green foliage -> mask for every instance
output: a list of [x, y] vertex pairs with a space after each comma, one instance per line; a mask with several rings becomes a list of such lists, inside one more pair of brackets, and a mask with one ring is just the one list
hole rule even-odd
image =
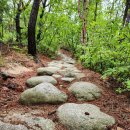
[[[89, 11], [87, 25], [87, 41], [86, 45], [81, 45], [81, 38], [82, 22], [79, 16], [77, 8], [77, 1], [68, 0], [66, 1], [60, 1], [50, 0], [51, 6], [48, 6], [44, 11], [43, 18], [40, 18], [41, 13], [43, 8], [44, 7], [40, 6], [39, 14], [36, 27], [37, 49], [40, 53], [44, 53], [48, 56], [52, 57], [56, 56], [57, 51], [61, 48], [67, 49], [73, 53], [77, 59], [81, 61], [81, 62], [85, 67], [93, 70], [102, 74], [104, 78], [112, 78], [122, 84], [123, 88], [119, 87], [117, 90], [119, 93], [124, 91], [128, 91], [130, 87], [130, 29], [129, 25], [122, 27], [123, 13], [124, 1], [120, 1], [118, 0], [109, 2], [100, 0], [91, 0], [89, 4]], [[3, 34], [0, 35], [0, 40], [7, 42], [9, 41], [14, 43], [16, 39], [15, 25], [14, 18], [16, 14], [18, 0], [9, 1], [5, 0], [1, 0], [0, 3], [0, 13], [3, 15], [0, 15], [0, 29], [1, 33], [4, 28]], [[27, 37], [29, 16], [32, 7], [31, 3], [26, 10], [22, 12], [20, 19], [20, 23], [22, 36], [22, 44], [27, 46]], [[96, 21], [95, 18], [95, 12], [96, 2], [98, 2], [97, 10], [96, 15]], [[14, 46], [14, 49], [19, 50], [18, 46]], [[41, 34], [39, 39], [37, 34]], [[23, 0], [24, 3], [28, 2]]]
[[86, 45], [87, 46], [79, 45], [77, 46], [75, 56], [80, 59], [81, 63], [87, 68], [91, 69], [102, 74], [103, 74], [103, 78], [112, 78], [121, 84], [122, 84], [122, 88], [118, 87], [117, 91], [121, 93], [121, 92], [128, 91], [130, 86], [130, 40], [130, 36], [129, 25], [125, 27], [122, 27], [122, 19], [119, 17], [112, 17], [116, 11], [116, 9], [111, 12], [113, 14], [108, 15], [107, 12], [111, 10], [113, 8], [108, 8], [108, 11], [107, 8], [105, 13], [99, 14], [98, 15], [97, 21], [93, 21], [92, 13], [93, 9], [93, 2], [91, 7], [90, 5], [91, 10], [89, 13], [89, 20], [92, 22], [89, 22], [87, 33], [88, 33], [88, 41]]
[[[68, 4], [64, 4], [64, 2], [56, 3], [54, 5], [52, 9], [52, 12], [45, 12], [44, 17], [41, 22], [39, 18], [39, 20], [38, 25], [42, 23], [40, 22], [44, 23], [42, 25], [42, 32], [40, 41], [39, 38], [37, 42], [39, 52], [41, 52], [49, 56], [54, 56], [59, 48], [65, 48], [70, 50], [74, 50], [75, 47], [76, 49], [76, 45], [80, 43], [79, 42], [80, 32], [79, 34], [80, 26], [76, 23], [79, 22], [74, 20], [76, 20], [75, 17], [71, 18], [73, 14], [72, 14], [75, 9], [76, 8], [70, 8], [73, 4], [77, 4], [71, 1], [67, 1]], [[39, 30], [39, 26], [38, 26], [37, 31]], [[60, 7], [59, 5], [60, 3]], [[58, 9], [57, 7], [58, 5]], [[69, 7], [69, 11], [68, 9]], [[61, 11], [62, 9], [62, 13]]]
[[[130, 56], [130, 45], [129, 32], [128, 28], [125, 28], [121, 30], [118, 29], [117, 23], [114, 24], [116, 25], [112, 25], [110, 26], [112, 27], [111, 31], [107, 28], [109, 28], [108, 24], [107, 27], [104, 23], [105, 26], [101, 25], [103, 27], [101, 28], [97, 28], [95, 32], [93, 32], [94, 34], [92, 34], [91, 35], [92, 31], [90, 32], [90, 38], [91, 42], [86, 46], [82, 48], [84, 48], [85, 55], [81, 55], [81, 53], [83, 49], [81, 48], [79, 48], [80, 52], [79, 50], [77, 54], [75, 54], [79, 56], [79, 58], [84, 66], [100, 73], [103, 74], [103, 77], [110, 77], [117, 80], [118, 82], [123, 84], [123, 86], [125, 86], [124, 90], [127, 90], [128, 85], [129, 86], [126, 82], [128, 80], [130, 80]], [[95, 24], [91, 26], [95, 26], [93, 27], [96, 28]], [[102, 31], [102, 30], [106, 30], [107, 31]], [[100, 25], [99, 23], [98, 26]], [[104, 32], [106, 33], [101, 33]]]
[[126, 91], [130, 91], [130, 66], [122, 66], [120, 67], [110, 68], [106, 71], [104, 73], [103, 78], [110, 77], [116, 80], [120, 83], [122, 83], [122, 88], [119, 87], [116, 91], [119, 93]]

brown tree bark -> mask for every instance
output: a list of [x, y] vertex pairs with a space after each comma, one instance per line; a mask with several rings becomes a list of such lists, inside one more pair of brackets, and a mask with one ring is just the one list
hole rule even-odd
[[127, 25], [130, 21], [130, 0], [126, 0], [126, 4], [123, 18], [123, 26]]
[[96, 21], [97, 17], [98, 4], [97, 0], [95, 4], [94, 17], [94, 21]]
[[38, 13], [40, 4], [40, 0], [34, 0], [31, 12], [29, 21], [28, 26], [28, 54], [31, 54], [32, 56], [36, 56], [36, 46], [35, 31], [36, 25]]
[[86, 37], [87, 33], [86, 29], [87, 27], [87, 20], [88, 12], [89, 0], [82, 0], [82, 9], [81, 8], [81, 3], [80, 5], [81, 1], [81, 0], [78, 0], [78, 10], [79, 16], [82, 21], [82, 27], [81, 38], [81, 42], [84, 44], [88, 43], [87, 42], [87, 35]]
[[16, 26], [16, 41], [19, 42], [20, 46], [21, 44], [21, 33], [20, 20], [21, 10], [20, 9], [22, 5], [22, 0], [20, 0], [17, 6], [19, 6], [17, 8], [17, 12], [15, 20]]
[[38, 32], [37, 36], [37, 40], [40, 41], [42, 32], [42, 29], [43, 23], [41, 23], [41, 21], [43, 17], [45, 10], [47, 2], [47, 0], [43, 0], [45, 1], [42, 1], [42, 5], [43, 5], [42, 11], [40, 15], [39, 29]]
[[23, 11], [27, 8], [31, 1], [32, 0], [28, 0], [27, 4], [24, 6], [23, 1], [24, 0], [20, 0], [18, 4], [17, 11], [15, 19], [16, 27], [16, 41], [19, 42], [20, 47], [22, 45], [21, 41], [22, 39], [21, 34], [21, 30], [22, 28], [20, 26], [20, 18], [22, 11]]

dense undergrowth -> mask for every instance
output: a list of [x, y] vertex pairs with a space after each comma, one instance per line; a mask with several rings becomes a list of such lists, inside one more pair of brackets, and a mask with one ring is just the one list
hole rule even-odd
[[[84, 45], [84, 46], [80, 44], [74, 48], [74, 53], [75, 57], [81, 61], [81, 62], [85, 67], [100, 73], [104, 76], [101, 76], [105, 79], [106, 78], [110, 78], [119, 83], [120, 85], [114, 87], [117, 87], [116, 91], [120, 93], [126, 91], [130, 91], [130, 37], [129, 28], [122, 28], [122, 31], [118, 25], [118, 29], [115, 30], [115, 26], [114, 24], [112, 30], [110, 33], [107, 25], [103, 26], [105, 27], [102, 26], [102, 30], [103, 28], [107, 31], [103, 34], [100, 29], [100, 28], [92, 31], [91, 29], [90, 38], [88, 44]], [[96, 25], [99, 26], [99, 25], [100, 24]]]

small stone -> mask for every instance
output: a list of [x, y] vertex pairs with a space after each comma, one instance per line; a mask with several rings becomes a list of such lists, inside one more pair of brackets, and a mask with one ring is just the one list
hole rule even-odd
[[78, 71], [78, 70], [71, 68], [72, 69], [67, 68], [66, 69], [60, 70], [58, 72], [65, 77], [69, 77], [78, 79], [78, 80], [85, 77], [85, 74]]
[[[116, 130], [124, 130], [126, 130], [120, 127], [117, 127]], [[111, 130], [115, 130], [116, 129], [113, 129]]]
[[67, 102], [66, 101], [68, 97], [65, 93], [61, 91], [51, 84], [49, 83], [42, 83], [33, 88], [26, 90], [21, 94], [20, 98], [20, 102], [23, 104], [41, 104], [45, 103], [56, 104]]
[[123, 128], [119, 127], [117, 127], [117, 130], [125, 130]]
[[75, 77], [76, 79], [80, 79], [85, 77], [85, 74], [84, 73], [76, 72], [75, 73]]
[[2, 87], [2, 91], [5, 92], [6, 92], [10, 90], [6, 87]]
[[91, 83], [87, 82], [80, 81], [82, 82], [76, 82], [71, 85], [68, 89], [71, 93], [72, 91], [72, 95], [73, 93], [77, 99], [80, 100], [85, 101], [89, 101], [97, 99], [101, 96], [101, 90], [95, 85]]
[[27, 80], [26, 83], [28, 87], [34, 87], [39, 84], [42, 83], [46, 82], [49, 83], [53, 84], [53, 85], [57, 84], [57, 82], [55, 78], [51, 76], [35, 76], [37, 77], [32, 77]]
[[56, 67], [60, 69], [64, 66], [63, 65], [62, 61], [53, 61], [49, 63], [48, 66], [51, 67]]
[[51, 75], [55, 78], [61, 78], [63, 76], [56, 74]]
[[50, 75], [50, 76], [57, 72], [58, 72], [59, 68], [57, 67], [42, 67], [37, 69], [37, 74], [40, 75]]
[[71, 82], [76, 79], [74, 78], [69, 78], [65, 77], [60, 79], [65, 82]]

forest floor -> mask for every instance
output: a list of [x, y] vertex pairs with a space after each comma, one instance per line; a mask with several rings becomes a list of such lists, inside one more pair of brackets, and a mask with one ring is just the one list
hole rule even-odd
[[[39, 54], [39, 58], [41, 62], [40, 64], [36, 64], [32, 59], [32, 58], [27, 55], [23, 53], [17, 52], [13, 50], [11, 50], [3, 54], [4, 58], [3, 57], [4, 61], [3, 67], [0, 67], [0, 71], [5, 70], [11, 73], [11, 75], [15, 77], [16, 78], [11, 79], [7, 79], [5, 82], [1, 77], [0, 82], [0, 119], [5, 116], [11, 111], [21, 111], [26, 113], [27, 112], [34, 110], [44, 111], [44, 113], [40, 113], [39, 117], [40, 116], [43, 117], [48, 118], [54, 121], [56, 125], [56, 130], [67, 130], [60, 124], [59, 123], [55, 113], [52, 113], [62, 104], [58, 105], [51, 105], [47, 104], [39, 105], [32, 105], [28, 106], [22, 105], [18, 102], [20, 95], [27, 87], [24, 82], [29, 78], [37, 75], [36, 71], [38, 67], [45, 66], [47, 66], [48, 62], [52, 61], [53, 60], [43, 55]], [[85, 74], [85, 78], [80, 79], [80, 81], [87, 81], [96, 84], [96, 85], [101, 87], [103, 91], [102, 96], [102, 97], [94, 101], [87, 102], [85, 101], [77, 101], [75, 97], [71, 94], [70, 94], [66, 88], [70, 86], [71, 83], [67, 83], [60, 80], [58, 80], [58, 82], [56, 86], [61, 90], [65, 92], [66, 92], [69, 97], [70, 98], [66, 101], [69, 103], [90, 103], [100, 107], [101, 111], [102, 111], [112, 116], [116, 119], [116, 125], [110, 130], [130, 130], [130, 101], [126, 95], [116, 94], [113, 86], [117, 85], [116, 84], [110, 83], [107, 81], [102, 79], [100, 74], [99, 74], [88, 69], [85, 69], [80, 63], [76, 63], [75, 66]], [[68, 56], [72, 57], [72, 56], [69, 52], [62, 50], [61, 50], [63, 54], [65, 54]], [[60, 57], [57, 57], [56, 60], [60, 60]], [[61, 85], [65, 85], [62, 88]]]

